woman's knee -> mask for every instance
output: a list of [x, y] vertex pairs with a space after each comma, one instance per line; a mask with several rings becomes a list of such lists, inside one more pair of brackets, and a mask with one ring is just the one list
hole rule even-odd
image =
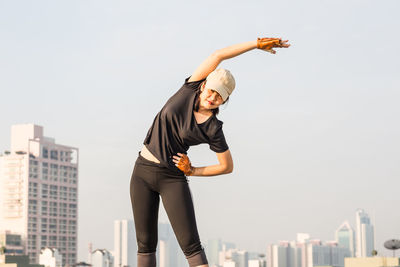
[[191, 257], [189, 256], [197, 254], [202, 251], [203, 251], [203, 247], [202, 247], [200, 242], [196, 242], [191, 244], [185, 245], [181, 247], [183, 252], [186, 257]]
[[145, 236], [141, 235], [143, 236], [138, 236], [137, 241], [138, 249], [138, 253], [151, 253], [156, 252], [157, 244], [157, 238], [156, 238], [149, 236]]
[[202, 247], [200, 245], [200, 250], [194, 251], [184, 251], [185, 255], [190, 267], [193, 267], [208, 264], [208, 262], [204, 251]]

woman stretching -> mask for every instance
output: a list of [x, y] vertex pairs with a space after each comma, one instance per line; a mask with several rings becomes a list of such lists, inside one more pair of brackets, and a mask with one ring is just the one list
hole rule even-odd
[[[232, 75], [228, 70], [215, 68], [224, 60], [229, 59], [256, 48], [275, 54], [274, 48], [288, 48], [289, 44], [279, 38], [258, 38], [257, 40], [233, 45], [216, 51], [207, 58], [184, 83], [182, 87], [169, 99], [155, 118], [144, 141], [144, 145], [136, 161], [131, 180], [130, 191], [133, 212], [138, 246], [137, 267], [156, 267], [156, 249], [158, 238], [158, 213], [160, 196], [179, 244], [188, 261], [190, 267], [200, 266], [207, 267], [208, 263], [199, 238], [192, 199], [186, 176], [212, 176], [231, 173], [233, 169], [233, 162], [222, 128], [222, 122], [217, 119], [219, 107], [227, 101], [235, 86], [235, 81]], [[218, 164], [204, 167], [193, 167], [186, 154], [190, 146], [201, 144], [206, 142], [217, 155]]]

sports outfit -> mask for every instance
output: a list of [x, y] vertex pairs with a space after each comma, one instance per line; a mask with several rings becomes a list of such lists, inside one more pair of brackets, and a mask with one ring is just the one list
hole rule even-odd
[[210, 116], [205, 122], [198, 124], [193, 113], [195, 104], [199, 95], [200, 85], [205, 79], [188, 83], [190, 77], [185, 80], [183, 85], [167, 102], [155, 118], [144, 141], [146, 147], [161, 163], [156, 163], [143, 158], [140, 154], [136, 161], [131, 180], [130, 191], [138, 245], [138, 267], [156, 267], [155, 255], [158, 236], [157, 232], [159, 200], [160, 196], [179, 244], [189, 263], [190, 267], [207, 264], [207, 260], [198, 235], [192, 198], [187, 179], [181, 170], [176, 167], [171, 157], [180, 153], [186, 154], [190, 146], [207, 143], [214, 152], [220, 153], [225, 152], [229, 148], [226, 142], [222, 128], [222, 122], [217, 119], [215, 115]]

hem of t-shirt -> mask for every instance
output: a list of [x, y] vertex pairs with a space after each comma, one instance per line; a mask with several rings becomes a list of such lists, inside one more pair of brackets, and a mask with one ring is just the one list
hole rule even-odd
[[177, 174], [181, 174], [182, 172], [174, 165], [172, 165], [168, 162], [164, 162], [166, 161], [161, 160], [157, 157], [155, 151], [154, 153], [150, 147], [149, 149], [148, 143], [147, 145], [144, 141], [143, 145], [144, 144], [151, 154], [153, 154], [153, 156], [157, 158], [157, 160], [161, 163], [154, 163], [156, 164], [169, 169], [170, 170], [176, 172]]
[[162, 166], [165, 166], [165, 164], [163, 164], [161, 160], [157, 157], [156, 153], [153, 151], [152, 150], [147, 143], [143, 142], [144, 146], [146, 146], [147, 150], [161, 163], [156, 163], [154, 164], [158, 164]]

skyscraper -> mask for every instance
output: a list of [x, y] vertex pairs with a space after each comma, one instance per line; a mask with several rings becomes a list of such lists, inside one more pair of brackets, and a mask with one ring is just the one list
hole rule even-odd
[[356, 257], [368, 257], [372, 256], [372, 252], [374, 249], [374, 230], [373, 226], [370, 221], [368, 214], [362, 209], [358, 209], [356, 212], [356, 235], [357, 239], [356, 248]]
[[345, 221], [337, 230], [335, 234], [336, 242], [338, 243], [339, 247], [344, 247], [349, 249], [352, 258], [353, 256], [354, 258], [355, 251], [354, 232], [348, 221]]
[[58, 249], [62, 255], [63, 265], [71, 265], [76, 263], [77, 245], [77, 235], [78, 183], [78, 148], [56, 144], [54, 139], [43, 136], [43, 127], [32, 124], [12, 125], [11, 134], [11, 150], [0, 157], [0, 228], [21, 234], [25, 244], [26, 251], [32, 263], [38, 263], [41, 247], [53, 247]]
[[280, 240], [279, 245], [272, 244], [267, 246], [267, 266], [270, 267], [291, 267], [290, 264], [290, 243], [287, 241], [281, 241]]
[[136, 241], [135, 228], [133, 220], [114, 220], [114, 249], [113, 253], [114, 259], [114, 267], [135, 267], [137, 259], [137, 245]]
[[222, 251], [222, 244], [221, 239], [209, 239], [207, 243], [207, 256], [208, 262], [210, 266], [217, 265], [219, 262], [219, 252]]

